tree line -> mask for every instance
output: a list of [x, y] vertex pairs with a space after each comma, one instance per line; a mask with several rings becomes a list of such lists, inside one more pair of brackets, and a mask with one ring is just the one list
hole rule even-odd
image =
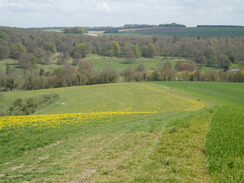
[[119, 73], [116, 69], [109, 67], [101, 71], [96, 71], [90, 62], [84, 60], [80, 60], [78, 64], [80, 66], [76, 67], [71, 65], [67, 65], [60, 68], [56, 69], [51, 73], [50, 71], [44, 72], [46, 71], [42, 68], [38, 70], [28, 70], [25, 74], [21, 81], [15, 76], [16, 72], [14, 70], [12, 71], [7, 66], [6, 70], [6, 74], [2, 74], [0, 77], [0, 88], [6, 91], [16, 89], [32, 90], [41, 89], [54, 88], [76, 86], [99, 84], [112, 83], [124, 81], [125, 82], [157, 81], [191, 81], [232, 82], [244, 82], [244, 71], [240, 70], [232, 71], [223, 71], [209, 70], [203, 71], [195, 69], [195, 65], [190, 62], [177, 62], [174, 67], [171, 62], [168, 61], [161, 65], [158, 65], [158, 68], [154, 69], [146, 69], [144, 65], [142, 64], [135, 68], [129, 67], [125, 70]]
[[[191, 64], [185, 63], [178, 68], [172, 68], [164, 72], [157, 70], [144, 71], [139, 73], [132, 69], [119, 73], [114, 68], [109, 68], [102, 71], [96, 71], [84, 60], [90, 53], [95, 54], [112, 57], [124, 57], [129, 63], [133, 63], [137, 58], [142, 57], [152, 58], [156, 56], [185, 57], [191, 60], [200, 67], [207, 66], [214, 66], [218, 65], [223, 68], [223, 72], [212, 71], [211, 73], [217, 73], [218, 77], [213, 81], [230, 81], [243, 82], [242, 77], [242, 71], [232, 72], [234, 71], [228, 71], [231, 64], [239, 64], [243, 66], [244, 56], [244, 37], [218, 37], [214, 38], [184, 37], [174, 37], [152, 36], [145, 37], [105, 36], [94, 37], [90, 36], [75, 34], [68, 34], [28, 30], [18, 28], [0, 27], [0, 60], [8, 58], [14, 59], [18, 61], [18, 67], [23, 69], [24, 73], [22, 81], [16, 69], [7, 64], [5, 72], [0, 70], [1, 86], [2, 88], [10, 90], [17, 88], [26, 89], [35, 89], [57, 87], [115, 82], [122, 76], [125, 81], [139, 81], [142, 76], [144, 80], [162, 80], [162, 73], [166, 73], [163, 80], [184, 80], [188, 80], [186, 76], [193, 72], [196, 74], [190, 74], [191, 80], [198, 80], [196, 75], [199, 73], [204, 76], [210, 74], [210, 71], [197, 71], [189, 70], [192, 66]], [[59, 53], [57, 64], [64, 65], [61, 69], [57, 69], [52, 73], [46, 72], [42, 69], [36, 72], [36, 64], [49, 65], [52, 57], [55, 53]], [[79, 65], [79, 70], [66, 63], [71, 56], [74, 65]], [[211, 80], [207, 77], [202, 77], [199, 80]], [[125, 73], [129, 73], [132, 78], [128, 77]], [[181, 69], [185, 67], [189, 69]]]
[[66, 57], [70, 56], [75, 59], [85, 58], [90, 53], [106, 56], [117, 57], [125, 57], [131, 60], [140, 57], [168, 56], [173, 57], [183, 57], [191, 59], [201, 66], [208, 66], [219, 65], [228, 71], [229, 65], [237, 63], [243, 64], [244, 58], [244, 37], [219, 37], [215, 38], [183, 37], [166, 37], [160, 36], [138, 37], [116, 36], [103, 36], [95, 37], [83, 35], [57, 33], [37, 31], [5, 27], [0, 27], [0, 59], [11, 58], [19, 61], [19, 67], [26, 69], [32, 67], [35, 63], [46, 64], [50, 64], [50, 59], [53, 54], [59, 52], [63, 57], [63, 61]]

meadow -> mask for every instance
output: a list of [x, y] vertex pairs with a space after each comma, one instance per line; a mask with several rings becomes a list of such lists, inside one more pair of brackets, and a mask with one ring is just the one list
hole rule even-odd
[[[29, 116], [18, 116], [0, 117], [0, 182], [7, 182], [214, 182], [219, 182], [226, 179], [235, 182], [242, 180], [242, 174], [243, 144], [241, 140], [243, 132], [243, 95], [244, 91], [243, 84], [235, 83], [169, 82], [151, 82], [149, 83], [122, 83], [63, 88], [43, 90], [6, 92], [4, 98], [0, 101], [2, 106], [9, 106], [18, 98], [26, 99], [32, 97], [50, 93], [55, 93], [60, 96], [60, 100]], [[217, 135], [223, 143], [228, 139], [229, 141], [222, 147], [219, 142], [215, 141]], [[227, 148], [235, 141], [231, 149]], [[224, 107], [231, 104], [232, 108]], [[235, 155], [235, 148], [239, 149]], [[229, 154], [227, 161], [225, 154]], [[221, 125], [220, 120], [226, 125]], [[219, 129], [223, 129], [222, 133]]]
[[186, 92], [197, 97], [201, 97], [203, 99], [218, 102], [220, 106], [221, 105], [225, 104], [226, 105], [242, 105], [244, 104], [244, 100], [243, 96], [244, 92], [244, 85], [243, 83], [239, 83], [213, 82], [151, 82], [153, 83], [162, 85], [182, 91]]
[[[167, 57], [159, 56], [152, 58], [146, 58], [142, 57], [135, 59], [135, 61], [131, 63], [130, 63], [124, 58], [100, 56], [95, 54], [90, 54], [85, 58], [83, 59], [90, 62], [96, 70], [100, 71], [107, 68], [107, 67], [111, 67], [115, 69], [119, 72], [121, 72], [125, 70], [129, 67], [134, 68], [138, 67], [140, 64], [144, 64], [146, 69], [157, 69], [159, 65], [163, 65], [165, 62], [170, 61], [174, 66], [176, 62], [185, 62], [190, 61], [191, 63], [191, 60], [185, 58], [175, 57]], [[50, 60], [50, 65], [36, 64], [37, 69], [38, 71], [40, 68], [44, 68], [46, 72], [47, 71], [53, 72], [53, 70], [64, 66], [62, 65], [58, 65], [57, 63], [59, 54], [57, 53], [58, 54], [54, 54]], [[23, 69], [18, 68], [18, 62], [17, 60], [9, 59], [5, 59], [0, 61], [0, 73], [5, 73], [6, 68], [6, 64], [10, 64], [10, 67], [16, 68], [19, 72], [23, 72]], [[69, 58], [67, 64], [72, 64], [73, 59]], [[77, 67], [79, 66], [74, 66]]]

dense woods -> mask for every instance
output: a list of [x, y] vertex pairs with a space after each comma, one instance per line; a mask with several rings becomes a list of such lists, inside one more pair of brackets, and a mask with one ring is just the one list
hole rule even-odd
[[[238, 64], [243, 66], [244, 60], [244, 37], [216, 37], [212, 38], [198, 37], [175, 37], [153, 36], [137, 37], [115, 36], [101, 36], [95, 37], [79, 34], [71, 34], [77, 31], [86, 31], [85, 29], [75, 28], [71, 28], [67, 29], [68, 34], [53, 32], [36, 31], [17, 28], [0, 27], [0, 60], [11, 58], [18, 61], [18, 68], [23, 69], [24, 73], [19, 73], [10, 65], [6, 65], [6, 70], [0, 72], [0, 87], [5, 90], [12, 90], [16, 88], [27, 89], [29, 90], [34, 89], [80, 85], [116, 82], [122, 77], [124, 81], [145, 81], [149, 80], [164, 81], [172, 80], [201, 81], [219, 81], [244, 82], [244, 74], [241, 69], [229, 70], [230, 64]], [[174, 66], [169, 62], [159, 66], [153, 70], [148, 70], [142, 65], [135, 69], [129, 67], [121, 73], [117, 72], [114, 68], [110, 68], [100, 71], [96, 71], [89, 62], [83, 60], [90, 54], [95, 54], [104, 56], [125, 58], [129, 63], [133, 63], [137, 58], [142, 57], [152, 58], [156, 56], [183, 57], [192, 60], [192, 62], [179, 63]], [[37, 64], [49, 65], [52, 57], [56, 53], [60, 54], [57, 63], [64, 66], [50, 73], [36, 67]], [[203, 71], [201, 67], [206, 66], [211, 67], [216, 65], [221, 66], [223, 70], [219, 72], [215, 70]], [[68, 64], [67, 59], [72, 59], [73, 65]], [[199, 66], [200, 70], [195, 68]]]

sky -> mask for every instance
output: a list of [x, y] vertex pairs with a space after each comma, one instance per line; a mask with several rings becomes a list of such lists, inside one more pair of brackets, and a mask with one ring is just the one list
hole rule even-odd
[[125, 24], [152, 24], [154, 25], [170, 23], [176, 23], [183, 24], [189, 27], [193, 27], [197, 25], [240, 25], [244, 26], [244, 0], [0, 0], [0, 26], [21, 27], [25, 28], [32, 27], [56, 27], [83, 26], [87, 27], [104, 26], [122, 26]]

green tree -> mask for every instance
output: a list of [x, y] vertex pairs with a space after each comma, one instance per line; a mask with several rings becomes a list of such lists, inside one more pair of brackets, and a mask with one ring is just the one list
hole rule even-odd
[[21, 54], [22, 53], [26, 53], [27, 51], [26, 47], [22, 44], [21, 43], [17, 43], [11, 46], [10, 47], [10, 54], [13, 59], [19, 59], [19, 58]]
[[0, 60], [3, 59], [8, 58], [10, 55], [10, 51], [8, 46], [6, 46], [0, 45]]
[[71, 33], [78, 34], [87, 33], [87, 29], [82, 27], [66, 27], [68, 28], [64, 28], [64, 33]]
[[205, 65], [206, 61], [206, 59], [202, 50], [201, 51], [197, 51], [195, 54], [194, 61], [199, 64], [200, 68], [204, 65]]
[[142, 50], [142, 56], [144, 57], [153, 58], [156, 54], [156, 48], [155, 44], [151, 43], [147, 46], [144, 46]]
[[90, 43], [88, 43], [84, 42], [86, 43], [81, 43], [76, 46], [73, 53], [77, 52], [78, 53], [81, 55], [81, 58], [85, 58], [87, 55], [91, 53], [92, 49], [92, 47]]
[[127, 43], [124, 48], [124, 54], [126, 58], [126, 60], [130, 63], [134, 62], [136, 58], [136, 54], [135, 49], [134, 49], [132, 44], [128, 43]]
[[5, 88], [8, 89], [9, 88], [11, 92], [16, 86], [15, 81], [16, 79], [12, 77], [7, 77], [6, 80], [5, 84]]
[[231, 61], [230, 61], [228, 56], [224, 54], [221, 54], [219, 57], [219, 62], [220, 66], [225, 70], [223, 71], [227, 71], [228, 70], [230, 65], [232, 64]]
[[28, 53], [21, 53], [20, 57], [18, 61], [18, 65], [22, 68], [25, 69], [34, 68], [39, 61], [36, 57]]
[[113, 68], [109, 67], [105, 69], [99, 74], [99, 80], [100, 82], [98, 83], [113, 83], [117, 82], [119, 78], [119, 73]]
[[206, 59], [206, 62], [207, 66], [212, 66], [216, 64], [217, 64], [218, 60], [216, 54], [216, 48], [212, 46], [208, 46], [208, 47], [204, 49], [204, 55]]
[[118, 57], [120, 56], [121, 49], [119, 43], [116, 41], [112, 41], [113, 49], [113, 56]]

